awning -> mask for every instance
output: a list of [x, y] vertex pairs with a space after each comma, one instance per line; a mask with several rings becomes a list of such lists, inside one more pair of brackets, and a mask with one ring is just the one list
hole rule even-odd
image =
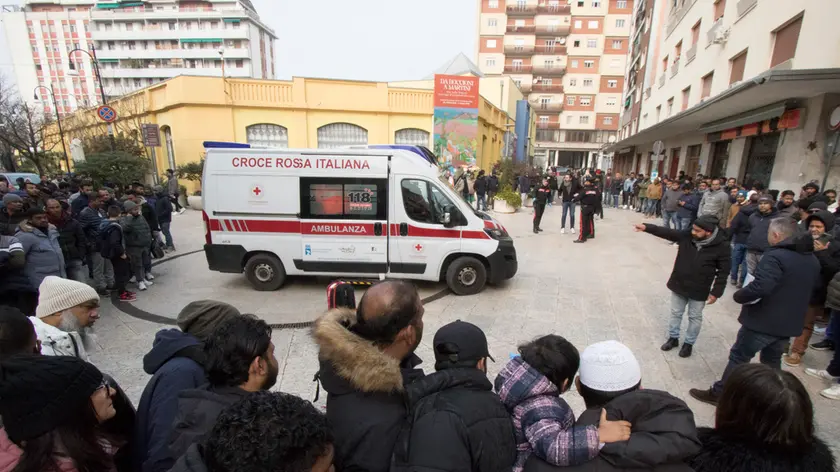
[[728, 118], [705, 124], [697, 131], [704, 133], [711, 133], [721, 131], [780, 117], [788, 108], [797, 108], [798, 104], [794, 101], [788, 106], [789, 101], [785, 101], [739, 114]]
[[[619, 149], [674, 137], [698, 131], [711, 132], [714, 127], [716, 131], [777, 117], [782, 113], [769, 117], [765, 115], [776, 113], [783, 102], [795, 99], [806, 99], [828, 93], [840, 93], [840, 68], [829, 69], [770, 70], [731, 88], [718, 95], [625, 139], [608, 146], [604, 152], [614, 152]], [[739, 125], [735, 122], [747, 120]]]

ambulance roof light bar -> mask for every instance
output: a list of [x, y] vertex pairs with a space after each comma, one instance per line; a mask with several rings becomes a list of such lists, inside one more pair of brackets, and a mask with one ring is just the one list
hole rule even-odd
[[206, 149], [216, 148], [223, 149], [246, 149], [251, 148], [251, 144], [231, 142], [211, 141], [204, 141], [202, 146]]

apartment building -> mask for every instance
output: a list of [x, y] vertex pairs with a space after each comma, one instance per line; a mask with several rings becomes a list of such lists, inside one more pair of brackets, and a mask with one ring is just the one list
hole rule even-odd
[[[275, 78], [274, 32], [261, 21], [250, 0], [210, 0], [194, 1], [162, 0], [134, 1], [50, 0], [27, 0], [23, 6], [3, 6], [1, 17], [11, 51], [17, 83], [25, 96], [39, 85], [51, 86], [55, 92], [60, 114], [70, 113], [77, 108], [95, 105], [101, 102], [98, 82], [91, 59], [78, 48], [97, 55], [105, 96], [119, 96], [178, 75], [221, 76], [247, 78]], [[46, 113], [55, 113], [51, 96], [39, 92], [38, 97]]]
[[537, 114], [537, 132], [533, 146], [541, 164], [568, 166], [596, 165], [600, 150], [616, 136], [618, 130], [633, 8], [633, 0], [479, 0], [479, 41], [477, 53], [478, 65], [485, 76], [510, 76], [520, 88]]
[[[640, 37], [638, 53], [634, 47], [628, 68], [619, 141], [607, 149], [615, 152], [617, 170], [674, 175], [680, 173], [735, 177], [745, 183], [760, 182], [772, 189], [797, 189], [806, 182], [827, 180], [829, 187], [840, 185], [840, 172], [829, 165], [831, 143], [836, 135], [830, 115], [840, 113], [840, 31], [834, 23], [840, 12], [840, 2], [817, 0], [787, 2], [776, 0], [641, 0], [634, 15], [634, 37]], [[663, 141], [665, 152], [657, 157], [652, 151], [655, 141]]]

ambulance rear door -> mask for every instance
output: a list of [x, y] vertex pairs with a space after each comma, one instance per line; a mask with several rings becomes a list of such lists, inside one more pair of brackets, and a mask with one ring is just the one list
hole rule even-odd
[[387, 273], [388, 255], [387, 239], [388, 217], [388, 157], [381, 155], [369, 156], [338, 153], [334, 156], [318, 155], [308, 157], [317, 160], [317, 165], [299, 180], [300, 195], [301, 257], [294, 261], [295, 267], [305, 273], [330, 275], [373, 276]]

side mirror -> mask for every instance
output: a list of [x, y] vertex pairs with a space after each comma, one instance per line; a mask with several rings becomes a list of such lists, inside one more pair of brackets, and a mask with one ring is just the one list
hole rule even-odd
[[451, 213], [447, 211], [442, 215], [439, 222], [445, 226], [449, 226], [450, 225], [452, 220], [451, 215]]

